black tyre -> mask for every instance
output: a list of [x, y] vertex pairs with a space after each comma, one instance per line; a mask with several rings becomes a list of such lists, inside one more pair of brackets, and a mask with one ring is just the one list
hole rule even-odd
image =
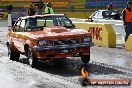
[[8, 46], [8, 55], [9, 59], [15, 61], [19, 61], [20, 54], [14, 51]]
[[36, 58], [33, 54], [31, 49], [29, 47], [28, 51], [28, 55], [27, 53], [28, 57], [27, 55], [28, 59], [28, 62], [29, 66], [33, 67], [32, 68], [36, 67], [37, 63], [38, 62]]
[[85, 64], [89, 63], [90, 59], [90, 54], [88, 55], [82, 55], [81, 57], [81, 61]]

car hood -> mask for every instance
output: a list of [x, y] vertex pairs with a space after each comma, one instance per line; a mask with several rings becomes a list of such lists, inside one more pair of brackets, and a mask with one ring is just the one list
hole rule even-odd
[[25, 35], [33, 38], [53, 38], [51, 39], [56, 38], [62, 38], [67, 37], [68, 38], [73, 37], [86, 36], [90, 36], [90, 32], [89, 34], [86, 30], [82, 29], [75, 29], [77, 28], [73, 29], [68, 29], [64, 27], [59, 26], [55, 26], [53, 27], [44, 27], [43, 30], [39, 31], [37, 31], [29, 32]]

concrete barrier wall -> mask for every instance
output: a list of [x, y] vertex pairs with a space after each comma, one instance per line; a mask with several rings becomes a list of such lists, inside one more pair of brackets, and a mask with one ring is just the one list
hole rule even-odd
[[108, 47], [111, 48], [115, 48], [116, 46], [116, 35], [114, 30], [113, 29], [111, 24], [106, 24], [98, 23], [84, 22], [76, 22], [74, 23], [77, 28], [85, 29], [86, 30], [92, 34], [92, 42], [97, 45], [100, 46]]
[[129, 51], [132, 51], [132, 34], [130, 35], [129, 36], [125, 44], [125, 49]]
[[0, 12], [0, 19], [7, 19], [8, 17], [8, 13], [6, 12]]

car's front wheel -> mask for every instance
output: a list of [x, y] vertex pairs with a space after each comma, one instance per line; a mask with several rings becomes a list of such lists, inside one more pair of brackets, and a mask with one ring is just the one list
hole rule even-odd
[[90, 59], [90, 54], [88, 55], [82, 55], [81, 57], [81, 61], [85, 64], [89, 63]]
[[33, 67], [32, 68], [36, 67], [37, 63], [37, 59], [36, 58], [33, 54], [31, 48], [28, 49], [28, 55], [27, 53], [28, 57], [27, 55], [28, 59], [28, 62], [29, 66]]
[[8, 55], [9, 59], [15, 61], [19, 61], [20, 54], [14, 51], [8, 46]]

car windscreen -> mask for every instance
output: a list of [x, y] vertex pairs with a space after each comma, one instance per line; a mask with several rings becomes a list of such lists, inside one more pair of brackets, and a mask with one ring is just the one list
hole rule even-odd
[[46, 16], [44, 17], [29, 18], [28, 20], [29, 22], [27, 23], [31, 26], [29, 27], [36, 29], [37, 28], [44, 27], [57, 26], [69, 27], [73, 27], [73, 25], [71, 21], [71, 20], [64, 16]]
[[112, 11], [103, 11], [102, 14], [103, 18], [111, 18]]
[[117, 11], [103, 11], [102, 14], [103, 18], [105, 18], [109, 19], [113, 18], [113, 13], [114, 15], [117, 14], [119, 15], [119, 12]]

